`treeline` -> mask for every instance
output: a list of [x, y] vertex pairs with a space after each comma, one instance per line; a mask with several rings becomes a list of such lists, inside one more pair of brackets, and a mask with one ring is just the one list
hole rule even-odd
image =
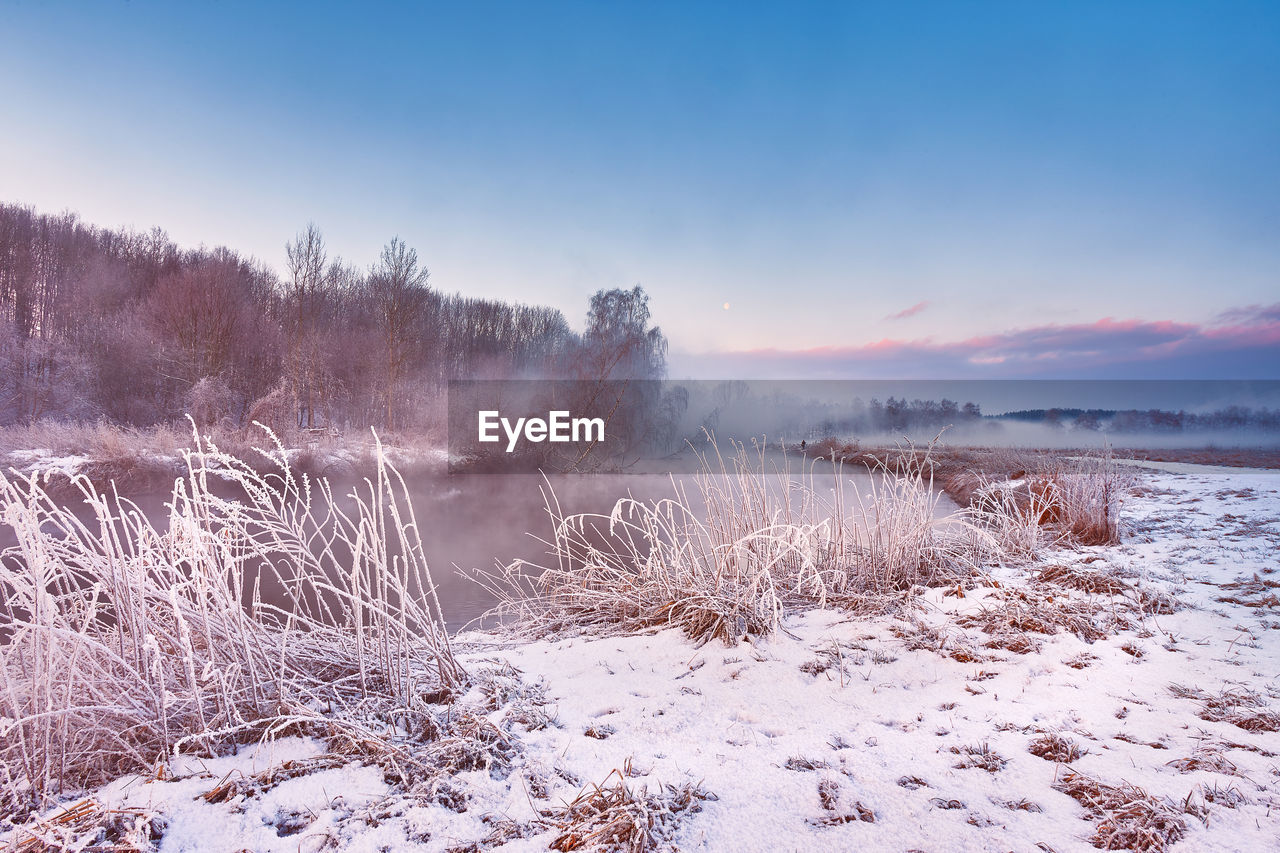
[[722, 436], [745, 440], [762, 434], [791, 441], [810, 440], [833, 436], [864, 436], [890, 433], [911, 434], [980, 422], [983, 418], [980, 406], [972, 402], [961, 403], [950, 399], [930, 400], [891, 396], [883, 400], [877, 397], [868, 400], [851, 392], [841, 398], [833, 397], [828, 390], [824, 396], [805, 396], [804, 382], [792, 388], [785, 382], [765, 382], [758, 385], [743, 381], [687, 382], [687, 413], [682, 419], [678, 436], [695, 440], [704, 430]]
[[363, 270], [329, 254], [320, 229], [310, 225], [284, 246], [284, 274], [228, 248], [182, 250], [159, 228], [143, 233], [92, 227], [72, 213], [48, 216], [23, 205], [0, 204], [0, 424], [29, 423], [41, 419], [104, 419], [141, 427], [193, 414], [201, 423], [241, 425], [257, 419], [276, 428], [407, 428], [441, 417], [439, 397], [449, 379], [533, 377], [602, 378], [660, 378], [665, 372], [666, 338], [651, 324], [647, 298], [642, 289], [600, 291], [590, 300], [585, 333], [575, 334], [560, 310], [445, 294], [429, 286], [429, 272], [412, 248], [392, 238], [373, 267]]
[[1271, 432], [1280, 431], [1280, 411], [1266, 408], [1253, 408], [1234, 405], [1213, 411], [1197, 413], [1156, 409], [1139, 410], [1073, 409], [1033, 409], [1005, 413], [999, 418], [1046, 424], [1052, 427], [1068, 427], [1079, 430], [1099, 430], [1118, 433], [1154, 432], [1159, 433], [1204, 432], [1223, 430], [1251, 430]]
[[1202, 413], [1175, 412], [1152, 409], [1143, 411], [1133, 410], [1118, 411], [1107, 426], [1111, 432], [1166, 432], [1236, 430], [1280, 431], [1280, 411], [1264, 408], [1259, 409], [1237, 406], [1230, 406], [1219, 410]]
[[1094, 420], [1108, 420], [1116, 415], [1118, 411], [1111, 409], [1053, 408], [1051, 409], [1031, 409], [1011, 411], [995, 416], [1003, 420], [1014, 420], [1033, 423], [1059, 423], [1073, 421], [1083, 417]]
[[854, 400], [849, 413], [842, 417], [828, 417], [820, 421], [813, 431], [813, 435], [860, 435], [886, 433], [904, 433], [948, 427], [981, 420], [982, 414], [979, 404], [971, 402], [961, 403], [947, 399], [937, 400], [910, 399], [891, 397], [883, 402], [874, 398], [866, 402], [859, 399]]

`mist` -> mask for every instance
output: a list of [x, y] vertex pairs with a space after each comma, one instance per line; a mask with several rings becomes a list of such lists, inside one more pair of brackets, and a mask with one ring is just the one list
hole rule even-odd
[[[689, 396], [676, 433], [695, 448], [710, 433], [723, 440], [799, 443], [831, 436], [876, 447], [901, 443], [926, 444], [938, 437], [946, 445], [1057, 449], [1114, 447], [1119, 448], [1278, 447], [1280, 440], [1275, 404], [1280, 383], [1050, 382], [687, 382], [678, 384]], [[995, 415], [983, 410], [994, 401], [1000, 408]], [[1164, 422], [1161, 428], [1142, 429], [1143, 424]]]

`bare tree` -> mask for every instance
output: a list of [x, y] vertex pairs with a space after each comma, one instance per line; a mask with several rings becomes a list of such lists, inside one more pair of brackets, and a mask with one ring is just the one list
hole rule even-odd
[[286, 255], [289, 274], [286, 296], [290, 313], [288, 333], [287, 370], [299, 402], [298, 425], [310, 428], [315, 425], [316, 386], [321, 382], [321, 349], [317, 334], [318, 318], [323, 297], [329, 280], [326, 274], [327, 254], [322, 233], [314, 223], [310, 223], [292, 242], [286, 243]]
[[369, 276], [368, 285], [383, 346], [383, 391], [385, 403], [385, 425], [390, 430], [397, 428], [395, 399], [404, 366], [409, 356], [410, 332], [426, 304], [429, 270], [418, 265], [417, 253], [396, 236], [383, 249], [380, 261]]
[[629, 290], [618, 289], [598, 291], [590, 300], [586, 330], [565, 374], [578, 380], [568, 386], [573, 399], [568, 408], [604, 418], [606, 437], [583, 450], [575, 450], [576, 456], [562, 466], [572, 470], [582, 470], [603, 465], [624, 467], [635, 462], [642, 451], [669, 441], [675, 420], [687, 404], [687, 398], [667, 397], [658, 380], [665, 377], [666, 338], [657, 326], [651, 326], [648, 296], [639, 285]]
[[597, 291], [590, 301], [581, 355], [577, 360], [584, 378], [604, 380], [613, 379], [657, 379], [665, 376], [666, 339], [659, 327], [650, 325], [649, 298], [641, 286], [637, 285], [630, 290], [617, 289]]
[[239, 271], [234, 264], [211, 259], [188, 266], [179, 272], [161, 279], [148, 301], [148, 307], [163, 340], [170, 344], [173, 351], [169, 359], [174, 378], [185, 390], [204, 377], [218, 376], [229, 370], [245, 310], [238, 279]]

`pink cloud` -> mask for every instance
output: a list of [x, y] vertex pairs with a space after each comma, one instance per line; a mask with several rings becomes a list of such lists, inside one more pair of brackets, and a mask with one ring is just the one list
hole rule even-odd
[[947, 342], [931, 339], [885, 339], [847, 346], [826, 346], [797, 350], [757, 349], [698, 356], [695, 360], [722, 374], [729, 368], [738, 376], [845, 377], [939, 378], [976, 377], [1071, 377], [1112, 376], [1128, 378], [1280, 378], [1280, 306], [1247, 306], [1226, 311], [1206, 323], [1104, 318], [1083, 324], [1045, 324]]
[[887, 315], [884, 319], [887, 321], [906, 319], [916, 315], [925, 310], [931, 304], [927, 301], [921, 301], [901, 311]]

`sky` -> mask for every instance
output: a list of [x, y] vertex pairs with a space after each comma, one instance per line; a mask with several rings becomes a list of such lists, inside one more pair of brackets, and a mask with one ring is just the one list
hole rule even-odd
[[285, 242], [310, 221], [322, 227], [332, 252], [366, 267], [393, 235], [417, 249], [440, 290], [557, 306], [580, 328], [590, 292], [642, 284], [669, 342], [673, 378], [1280, 378], [1280, 3], [522, 3], [416, 4], [56, 2], [7, 1], [0, 8], [0, 198], [114, 227], [164, 227], [180, 245], [227, 245], [281, 269]]

